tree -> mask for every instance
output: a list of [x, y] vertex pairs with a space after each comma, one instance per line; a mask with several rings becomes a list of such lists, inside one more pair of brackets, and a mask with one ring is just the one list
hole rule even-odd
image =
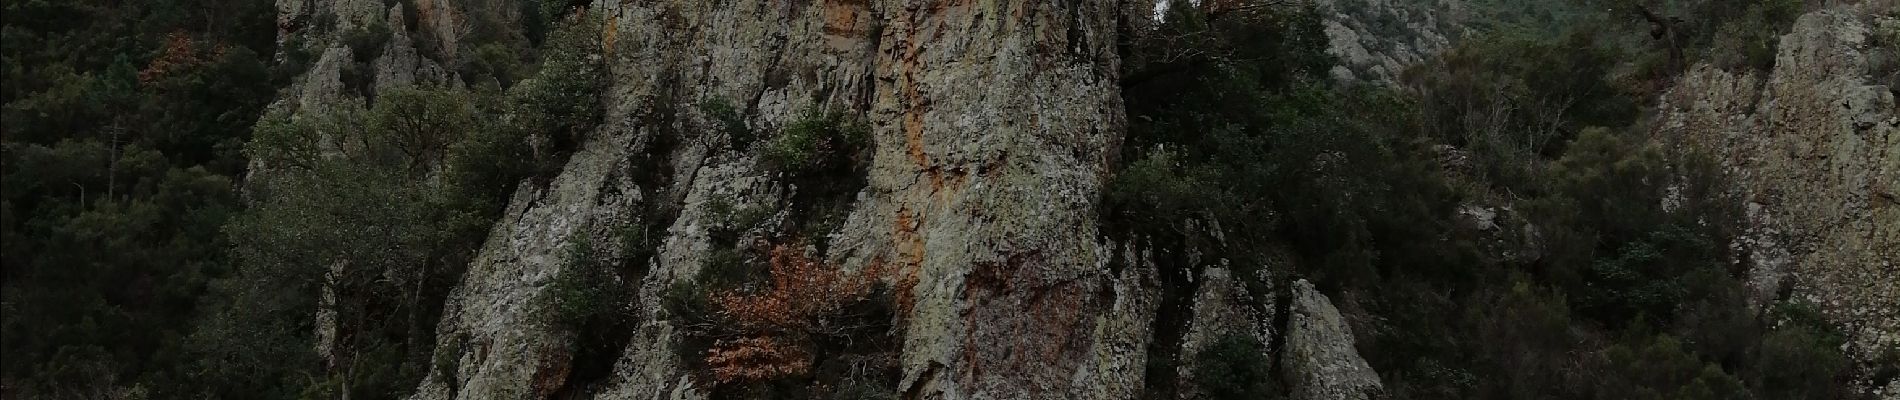
[[368, 116], [373, 134], [379, 141], [385, 141], [404, 156], [410, 169], [432, 168], [442, 161], [451, 144], [459, 142], [465, 133], [477, 128], [475, 111], [465, 95], [443, 89], [422, 89], [407, 87], [392, 89], [380, 95]]

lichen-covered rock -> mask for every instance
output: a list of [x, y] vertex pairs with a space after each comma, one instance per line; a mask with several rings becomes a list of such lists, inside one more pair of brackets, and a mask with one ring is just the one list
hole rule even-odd
[[[1129, 246], [1122, 249], [1114, 263], [1121, 266], [1112, 283], [1112, 304], [1103, 315], [1098, 316], [1094, 335], [1102, 344], [1094, 347], [1092, 358], [1098, 360], [1091, 368], [1077, 371], [1073, 386], [1084, 389], [1076, 398], [1103, 399], [1133, 399], [1141, 397], [1145, 388], [1144, 374], [1151, 356], [1147, 352], [1154, 337], [1152, 327], [1160, 302], [1160, 290], [1154, 265], [1146, 252]], [[1107, 248], [1113, 249], [1118, 247], [1111, 243]]]
[[1870, 81], [1870, 20], [1895, 17], [1890, 1], [1839, 5], [1804, 15], [1780, 41], [1774, 69], [1765, 76], [1746, 71], [1730, 72], [1706, 65], [1694, 67], [1663, 99], [1656, 134], [1681, 145], [1708, 150], [1731, 172], [1733, 187], [1747, 203], [1748, 230], [1735, 246], [1744, 251], [1756, 304], [1767, 302], [1784, 289], [1821, 306], [1827, 316], [1842, 327], [1850, 341], [1849, 354], [1863, 361], [1875, 358], [1882, 349], [1900, 346], [1900, 342], [1900, 279], [1900, 222], [1900, 130], [1900, 118], [1892, 88]]
[[1300, 280], [1292, 284], [1288, 311], [1285, 342], [1281, 355], [1283, 381], [1289, 384], [1293, 400], [1360, 400], [1383, 397], [1383, 385], [1377, 374], [1355, 350], [1353, 336], [1344, 318], [1325, 295], [1319, 293], [1308, 281]]
[[353, 55], [349, 48], [342, 46], [328, 47], [307, 72], [294, 90], [297, 94], [294, 104], [296, 110], [302, 115], [313, 116], [342, 111], [338, 109], [361, 109], [365, 107], [363, 99], [348, 91], [344, 86], [341, 78], [342, 72], [347, 64], [353, 62]]
[[374, 81], [377, 88], [405, 87], [420, 84], [434, 85], [460, 82], [450, 79], [451, 73], [432, 60], [424, 57], [419, 53], [409, 32], [401, 28], [405, 23], [400, 6], [391, 6], [387, 13], [386, 23], [393, 27], [390, 39], [381, 54], [371, 65], [375, 76]]
[[[1208, 346], [1228, 335], [1244, 335], [1253, 338], [1262, 344], [1273, 343], [1274, 305], [1269, 293], [1251, 293], [1243, 282], [1247, 277], [1234, 277], [1226, 268], [1209, 267], [1202, 274], [1202, 280], [1192, 303], [1192, 312], [1186, 333], [1182, 336], [1179, 353], [1186, 360], [1190, 360]], [[1177, 368], [1179, 395], [1185, 399], [1200, 398], [1194, 386], [1192, 362], [1183, 362]], [[1271, 359], [1271, 355], [1263, 354], [1262, 359]]]
[[520, 399], [545, 398], [563, 385], [571, 358], [571, 332], [564, 332], [547, 320], [546, 288], [567, 264], [562, 258], [571, 242], [587, 237], [608, 239], [615, 228], [628, 224], [640, 193], [630, 181], [626, 154], [638, 148], [630, 136], [601, 135], [594, 138], [570, 159], [560, 175], [544, 189], [525, 184], [513, 197], [510, 206], [448, 300], [437, 333], [437, 363], [412, 398], [420, 400], [451, 399]]
[[[916, 274], [915, 309], [907, 320], [901, 389], [917, 398], [1072, 398], [1095, 390], [1070, 377], [1118, 361], [1095, 349], [1115, 343], [1097, 335], [1098, 316], [1111, 312], [1112, 275], [1103, 267], [1108, 254], [1096, 240], [1095, 202], [1123, 121], [1115, 43], [1116, 4], [1108, 2], [1032, 2], [970, 1], [915, 4], [883, 3], [871, 112], [876, 150], [868, 188], [839, 238], [855, 260], [883, 259]], [[1138, 370], [1100, 379], [1139, 381]]]

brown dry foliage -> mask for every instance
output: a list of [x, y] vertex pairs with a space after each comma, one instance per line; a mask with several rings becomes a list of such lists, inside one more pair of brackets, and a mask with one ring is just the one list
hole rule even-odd
[[[165, 45], [159, 56], [154, 58], [146, 67], [138, 73], [138, 79], [141, 84], [148, 84], [174, 71], [187, 69], [206, 63], [207, 59], [200, 54], [195, 42], [186, 34], [182, 32], [173, 32], [167, 36]], [[213, 58], [221, 56], [226, 46], [219, 45], [214, 48], [212, 54]]]
[[746, 334], [743, 338], [717, 341], [708, 351], [706, 361], [719, 382], [756, 381], [803, 374], [809, 371], [812, 356], [801, 348], [813, 335], [835, 335], [847, 332], [854, 327], [839, 324], [853, 319], [845, 312], [850, 305], [867, 299], [878, 280], [885, 272], [882, 263], [875, 263], [859, 274], [848, 274], [838, 268], [807, 256], [797, 249], [777, 244], [770, 252], [771, 284], [760, 293], [733, 291], [714, 294], [711, 299], [724, 317]]
[[770, 265], [771, 284], [763, 293], [749, 294], [732, 291], [714, 295], [713, 301], [725, 316], [736, 322], [743, 330], [771, 332], [808, 332], [824, 328], [829, 318], [838, 315], [848, 304], [867, 298], [882, 271], [878, 264], [860, 274], [848, 275], [839, 269], [806, 256], [799, 251], [780, 244], [771, 250]]
[[706, 361], [717, 379], [722, 383], [740, 381], [762, 381], [781, 377], [801, 375], [808, 372], [812, 363], [811, 355], [798, 346], [771, 335], [718, 341], [708, 352]]

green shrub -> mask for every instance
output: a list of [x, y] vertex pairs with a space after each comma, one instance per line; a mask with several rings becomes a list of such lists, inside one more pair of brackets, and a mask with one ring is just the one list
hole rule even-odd
[[1742, 395], [1747, 390], [1738, 379], [1722, 370], [1720, 366], [1700, 360], [1695, 354], [1684, 349], [1680, 340], [1668, 335], [1649, 336], [1641, 331], [1632, 334], [1633, 339], [1611, 347], [1605, 353], [1608, 364], [1616, 369], [1610, 375], [1602, 378], [1599, 396], [1612, 398], [1647, 399], [1732, 399]]
[[1275, 399], [1282, 397], [1271, 374], [1271, 361], [1266, 356], [1265, 346], [1259, 340], [1245, 334], [1230, 334], [1221, 337], [1193, 355], [1192, 376], [1204, 399], [1213, 400], [1236, 400]]
[[443, 163], [444, 180], [453, 190], [454, 199], [469, 203], [482, 204], [488, 209], [500, 210], [502, 205], [512, 195], [517, 184], [533, 173], [535, 167], [526, 132], [508, 125], [496, 124], [477, 125], [465, 132], [463, 137], [449, 145]]
[[860, 122], [848, 119], [842, 112], [827, 112], [809, 111], [799, 115], [765, 146], [762, 157], [773, 168], [795, 176], [810, 177], [855, 169], [856, 162], [861, 159], [868, 143], [869, 128]]
[[384, 50], [393, 33], [386, 24], [379, 21], [368, 25], [355, 27], [343, 33], [340, 41], [352, 51], [353, 58], [359, 63], [367, 63], [379, 57]]
[[547, 290], [549, 313], [552, 322], [573, 329], [577, 329], [592, 319], [618, 311], [614, 276], [597, 259], [598, 255], [591, 240], [582, 236], [569, 241], [561, 270], [550, 284]]
[[1790, 28], [1803, 11], [1803, 0], [1753, 0], [1741, 5], [1725, 5], [1731, 10], [1723, 14], [1739, 11], [1741, 13], [1721, 23], [1712, 36], [1713, 60], [1717, 66], [1730, 70], [1752, 69], [1757, 72], [1771, 71], [1776, 61], [1779, 36]]
[[753, 133], [747, 126], [743, 116], [737, 108], [724, 98], [715, 98], [700, 102], [699, 108], [714, 124], [715, 132], [723, 134], [732, 149], [742, 151], [750, 147], [756, 139]]
[[540, 68], [534, 76], [511, 87], [508, 93], [516, 124], [529, 132], [549, 134], [561, 152], [577, 148], [586, 133], [597, 125], [603, 116], [602, 94], [606, 87], [605, 68], [599, 39], [600, 21], [592, 18], [578, 18], [560, 25], [550, 35], [544, 49]]
[[472, 86], [491, 86], [498, 89], [505, 89], [513, 86], [521, 77], [523, 68], [519, 58], [523, 50], [498, 43], [487, 43], [476, 47], [469, 53], [460, 58], [457, 68], [464, 82]]
[[625, 225], [616, 231], [616, 236], [622, 250], [624, 262], [637, 271], [644, 271], [645, 266], [657, 252], [657, 242], [662, 239], [663, 232], [650, 232], [655, 229], [644, 223], [634, 223]]
[[1107, 208], [1116, 214], [1114, 221], [1125, 222], [1131, 226], [1145, 226], [1157, 229], [1178, 229], [1183, 222], [1198, 216], [1204, 210], [1217, 209], [1224, 200], [1220, 191], [1207, 190], [1211, 182], [1218, 182], [1217, 172], [1206, 166], [1184, 165], [1178, 152], [1157, 148], [1117, 173], [1105, 190]]
[[1837, 382], [1850, 363], [1839, 350], [1840, 342], [1828, 338], [1828, 334], [1806, 327], [1785, 327], [1768, 332], [1761, 340], [1761, 348], [1755, 369], [1757, 383], [1764, 398], [1791, 399], [1827, 399], [1840, 398], [1844, 394], [1837, 390]]
[[713, 318], [713, 307], [709, 298], [710, 290], [694, 281], [681, 281], [669, 286], [662, 294], [662, 307], [665, 312], [665, 317], [679, 325], [699, 325]]
[[703, 207], [711, 240], [717, 247], [730, 247], [740, 245], [736, 242], [740, 235], [755, 228], [772, 216], [773, 210], [761, 206], [735, 204], [736, 200], [730, 196], [714, 195], [706, 200]]

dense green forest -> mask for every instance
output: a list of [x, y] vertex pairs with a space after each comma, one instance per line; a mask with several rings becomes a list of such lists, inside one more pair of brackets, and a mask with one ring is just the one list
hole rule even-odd
[[[1123, 42], [1123, 92], [1129, 124], [1101, 209], [1103, 232], [1120, 239], [1305, 278], [1380, 318], [1355, 325], [1366, 359], [1382, 374], [1392, 398], [1846, 399], [1852, 364], [1840, 350], [1843, 338], [1811, 305], [1786, 301], [1759, 315], [1745, 306], [1741, 273], [1729, 262], [1740, 213], [1708, 156], [1657, 145], [1644, 136], [1645, 108], [1688, 62], [1711, 61], [1725, 69], [1772, 69], [1775, 39], [1805, 7], [1799, 0], [1670, 1], [1651, 6], [1681, 19], [1679, 43], [1654, 41], [1633, 0], [1474, 1], [1482, 17], [1451, 50], [1409, 70], [1393, 87], [1335, 81], [1319, 14], [1307, 7], [1285, 6], [1243, 18], [1222, 17], [1183, 3], [1167, 9], [1154, 35]], [[461, 84], [363, 92], [370, 104], [317, 118], [297, 118], [268, 106], [322, 51], [300, 41], [280, 41], [275, 7], [263, 1], [5, 0], [0, 40], [4, 184], [0, 214], [4, 284], [0, 384], [7, 399], [271, 398], [404, 399], [430, 369], [442, 304], [519, 185], [544, 184], [601, 118], [600, 26], [561, 1], [523, 1], [516, 21], [480, 20], [453, 65]], [[1195, 367], [1198, 392], [1220, 400], [1282, 397], [1254, 340], [1235, 337], [1181, 360]], [[862, 148], [861, 127], [815, 112], [765, 146], [778, 167], [812, 180]], [[625, 296], [583, 269], [559, 282], [554, 315], [602, 351], [618, 351], [607, 331], [628, 329], [614, 312]], [[1156, 343], [1173, 343], [1199, 265], [1183, 257], [1157, 260], [1168, 272]], [[1501, 205], [1539, 230], [1502, 244], [1459, 219], [1461, 204]], [[397, 26], [326, 33], [351, 49], [362, 69]], [[316, 350], [316, 309], [331, 300], [346, 357], [328, 359]], [[1159, 360], [1147, 368], [1150, 397], [1173, 398], [1175, 366]], [[640, 227], [615, 240], [646, 242], [653, 227]], [[1500, 256], [1499, 249], [1542, 248], [1536, 257]], [[711, 115], [733, 114], [731, 105], [705, 104]], [[334, 152], [323, 141], [353, 143]], [[863, 398], [896, 398], [873, 389]]]

